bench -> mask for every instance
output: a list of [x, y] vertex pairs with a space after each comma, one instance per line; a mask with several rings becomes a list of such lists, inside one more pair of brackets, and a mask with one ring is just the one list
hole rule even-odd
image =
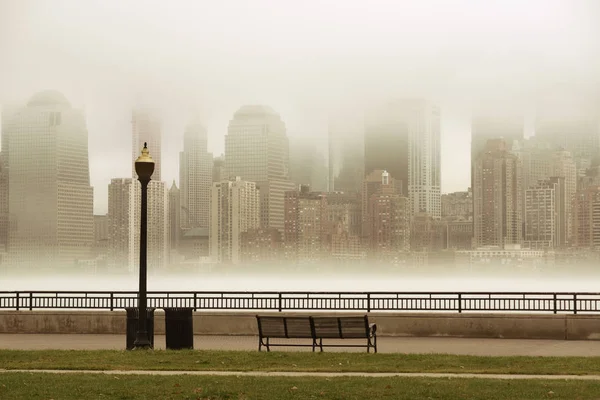
[[[322, 351], [324, 347], [366, 347], [368, 353], [372, 347], [377, 354], [376, 324], [369, 324], [367, 316], [314, 317], [310, 316], [305, 317], [265, 316], [256, 315], [259, 335], [259, 343], [258, 350], [261, 351], [263, 346], [270, 352], [270, 347], [280, 346], [312, 347], [313, 353], [317, 347]], [[367, 344], [333, 344], [323, 343], [323, 339], [366, 339]], [[297, 344], [271, 343], [269, 339], [311, 339], [311, 344]]]

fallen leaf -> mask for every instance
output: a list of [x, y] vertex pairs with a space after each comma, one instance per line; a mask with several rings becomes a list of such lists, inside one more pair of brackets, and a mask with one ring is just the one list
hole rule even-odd
[[297, 390], [297, 387], [294, 386], [290, 389], [293, 390]]
[[200, 387], [194, 389], [194, 393], [200, 393], [204, 390]]
[[391, 385], [388, 385], [384, 388], [387, 389], [391, 389]]
[[555, 394], [554, 393], [553, 391], [549, 391], [548, 394], [549, 395], [551, 396]]
[[173, 386], [175, 387], [179, 387], [181, 386], [177, 383]]

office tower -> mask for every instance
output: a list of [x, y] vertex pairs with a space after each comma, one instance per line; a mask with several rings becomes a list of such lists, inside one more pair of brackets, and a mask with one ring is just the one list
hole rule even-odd
[[365, 154], [364, 145], [364, 121], [354, 115], [332, 115], [329, 120], [328, 133], [328, 143], [329, 147], [328, 162], [328, 192], [359, 192], [361, 189], [362, 181], [364, 177], [364, 158]]
[[[109, 226], [110, 260], [109, 264], [112, 268], [122, 271], [135, 272], [139, 267], [140, 214], [141, 200], [141, 186], [137, 180], [130, 178], [114, 178], [109, 185]], [[155, 272], [166, 267], [168, 262], [169, 234], [168, 209], [169, 205], [168, 192], [163, 182], [151, 180], [148, 186], [147, 223], [148, 227], [147, 236], [147, 249], [148, 271]]]
[[444, 194], [441, 196], [442, 218], [449, 220], [472, 220], [473, 201], [472, 191], [470, 187], [467, 191], [456, 192]]
[[94, 241], [92, 249], [92, 258], [96, 260], [97, 265], [101, 263], [105, 265], [107, 261], [109, 250], [109, 226], [108, 213], [103, 215], [93, 215], [94, 225]]
[[225, 166], [224, 156], [222, 154], [221, 156], [213, 158], [212, 179], [213, 183], [218, 182], [220, 182], [228, 179], [226, 175]]
[[212, 182], [213, 155], [207, 152], [207, 136], [206, 129], [200, 124], [196, 122], [187, 126], [184, 135], [184, 148], [180, 155], [180, 178], [181, 226], [183, 230], [194, 228], [209, 228], [210, 199]]
[[493, 115], [487, 114], [480, 114], [473, 117], [471, 125], [471, 160], [472, 166], [481, 153], [485, 148], [488, 140], [495, 139], [504, 139], [507, 149], [511, 151], [514, 141], [523, 141], [524, 135], [524, 117], [516, 115]]
[[557, 150], [552, 155], [552, 169], [550, 177], [564, 177], [564, 193], [565, 191], [564, 207], [566, 214], [564, 225], [566, 230], [566, 236], [565, 240], [566, 244], [570, 244], [573, 232], [572, 221], [572, 202], [577, 190], [577, 169], [575, 161], [572, 157], [570, 152], [565, 150]]
[[93, 208], [93, 190], [89, 181], [88, 134], [83, 113], [73, 108], [62, 94], [54, 91], [46, 91], [35, 94], [23, 108], [3, 112], [2, 152], [8, 172], [8, 200], [9, 222], [8, 243], [9, 261], [14, 265], [35, 268], [45, 265], [60, 267], [72, 266], [77, 260], [89, 259], [94, 237]]
[[301, 262], [315, 262], [321, 260], [328, 250], [327, 235], [327, 198], [322, 192], [310, 192], [310, 188], [306, 185], [302, 185], [299, 191], [289, 191], [285, 193], [285, 210], [284, 243], [287, 258]]
[[600, 186], [591, 186], [583, 190], [578, 191], [574, 197], [572, 219], [573, 217], [573, 235], [572, 246], [578, 249], [585, 249], [596, 250], [600, 249]]
[[367, 212], [369, 246], [372, 258], [399, 263], [401, 255], [410, 250], [410, 228], [411, 212], [409, 199], [398, 193], [387, 172], [383, 170], [380, 174], [381, 183], [376, 192], [369, 196]]
[[539, 181], [535, 186], [525, 190], [525, 230], [524, 243], [526, 248], [537, 249], [552, 249], [564, 247], [566, 243], [567, 202], [565, 182], [564, 177], [553, 177], [546, 180]]
[[181, 224], [181, 192], [179, 188], [178, 189], [174, 180], [171, 187], [169, 190], [169, 224], [170, 246], [171, 250], [178, 249], [180, 240], [182, 235]]
[[327, 194], [327, 207], [328, 229], [331, 246], [331, 259], [340, 261], [358, 260], [364, 258], [365, 254], [361, 242], [361, 234], [362, 226], [360, 192], [333, 192]]
[[475, 247], [490, 246], [498, 246], [502, 248], [508, 244], [521, 244], [522, 238], [522, 171], [521, 162], [518, 157], [507, 150], [506, 143], [503, 139], [496, 139], [487, 141], [486, 146], [476, 159], [474, 163], [474, 183], [473, 192], [474, 214], [474, 229]]
[[389, 172], [394, 179], [402, 181], [402, 194], [409, 196], [413, 214], [425, 212], [437, 219], [441, 218], [441, 164], [440, 141], [440, 108], [423, 100], [404, 99], [392, 102], [367, 116], [365, 132], [365, 173], [368, 174], [377, 169], [383, 169]]
[[135, 170], [135, 161], [139, 155], [146, 141], [148, 143], [148, 147], [151, 151], [151, 155], [155, 163], [155, 168], [152, 176], [152, 180], [157, 181], [161, 181], [161, 154], [162, 144], [161, 123], [154, 110], [147, 109], [134, 109], [132, 113], [132, 178], [138, 179]]
[[305, 140], [295, 140], [290, 143], [290, 180], [296, 185], [309, 185], [313, 191], [326, 191], [328, 178], [327, 173], [327, 169], [324, 156], [319, 152], [314, 144], [306, 143]]
[[228, 177], [240, 177], [243, 181], [255, 182], [260, 189], [261, 205], [261, 225], [262, 229], [273, 228], [283, 230], [284, 222], [284, 193], [289, 190], [294, 190], [295, 186], [289, 179], [289, 145], [285, 125], [278, 114], [268, 106], [249, 105], [241, 107], [234, 115], [230, 121], [225, 141], [225, 154], [226, 172]]
[[260, 195], [255, 183], [246, 181], [236, 176], [234, 181], [225, 181], [214, 183], [212, 188], [211, 207], [210, 248], [210, 255], [213, 262], [237, 264], [241, 262], [241, 237], [242, 233], [259, 228], [260, 222]]
[[403, 193], [402, 188], [402, 182], [397, 180], [385, 170], [374, 170], [366, 176], [362, 184], [361, 197], [361, 202], [362, 236], [365, 243], [369, 241], [369, 236], [372, 231], [371, 227], [372, 223], [369, 219], [370, 217], [369, 209], [371, 196], [381, 191], [383, 184], [382, 176], [386, 176], [386, 189], [389, 193], [390, 190], [397, 194]]
[[[118, 271], [126, 271], [133, 272], [139, 264], [139, 244], [141, 189], [140, 183], [132, 178], [113, 178], [108, 187], [109, 253], [109, 265], [111, 269]], [[148, 224], [149, 229], [152, 229], [152, 225]]]
[[536, 119], [535, 126], [535, 136], [548, 142], [557, 149], [569, 151], [574, 160], [581, 175], [585, 174], [585, 169], [589, 168], [592, 160], [600, 154], [600, 121], [597, 116], [587, 115], [563, 115], [559, 113], [555, 113], [551, 115], [547, 111], [542, 111], [541, 115]]

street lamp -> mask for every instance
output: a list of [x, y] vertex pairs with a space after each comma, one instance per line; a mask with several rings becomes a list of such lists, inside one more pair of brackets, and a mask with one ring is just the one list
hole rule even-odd
[[146, 142], [145, 141], [141, 154], [135, 161], [135, 170], [138, 176], [138, 179], [141, 184], [141, 213], [140, 236], [140, 257], [139, 280], [138, 306], [139, 310], [138, 327], [136, 338], [134, 342], [134, 348], [148, 349], [151, 345], [147, 333], [147, 188], [154, 170], [155, 164], [149, 153]]

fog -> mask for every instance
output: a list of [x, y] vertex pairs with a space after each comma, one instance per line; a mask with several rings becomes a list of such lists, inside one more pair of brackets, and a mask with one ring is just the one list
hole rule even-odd
[[452, 168], [443, 168], [443, 192], [463, 190], [469, 185], [470, 117], [473, 107], [518, 108], [531, 120], [541, 104], [584, 102], [597, 110], [600, 81], [600, 3], [594, 0], [466, 1], [323, 1], [175, 1], [21, 0], [0, 2], [0, 104], [21, 104], [39, 90], [55, 89], [64, 93], [74, 106], [85, 109], [90, 137], [90, 172], [95, 194], [95, 213], [107, 212], [107, 186], [111, 177], [129, 177], [131, 148], [130, 127], [131, 108], [136, 105], [150, 105], [159, 109], [163, 120], [163, 181], [177, 180], [177, 154], [181, 150], [184, 127], [192, 117], [200, 117], [209, 130], [209, 149], [216, 154], [223, 152], [223, 137], [233, 112], [243, 104], [268, 104], [280, 113], [291, 133], [315, 141], [325, 153], [328, 114], [332, 108], [354, 110], [394, 97], [423, 96], [438, 102], [442, 108], [442, 165], [450, 165], [450, 157], [457, 156]]
[[[315, 266], [298, 269], [283, 268], [270, 270], [259, 268], [252, 270], [230, 269], [219, 266], [190, 273], [176, 273], [148, 274], [148, 291], [315, 291], [336, 292], [340, 291], [359, 292], [377, 291], [382, 292], [494, 292], [597, 292], [600, 273], [594, 264], [584, 267], [554, 267], [538, 268], [518, 267], [496, 268], [474, 267], [461, 269], [451, 268], [430, 268], [426, 270], [415, 268], [365, 268], [345, 269], [323, 266]], [[0, 281], [0, 291], [41, 291], [45, 290], [68, 291], [138, 291], [138, 274], [80, 273], [58, 274], [33, 274], [4, 275]]]

